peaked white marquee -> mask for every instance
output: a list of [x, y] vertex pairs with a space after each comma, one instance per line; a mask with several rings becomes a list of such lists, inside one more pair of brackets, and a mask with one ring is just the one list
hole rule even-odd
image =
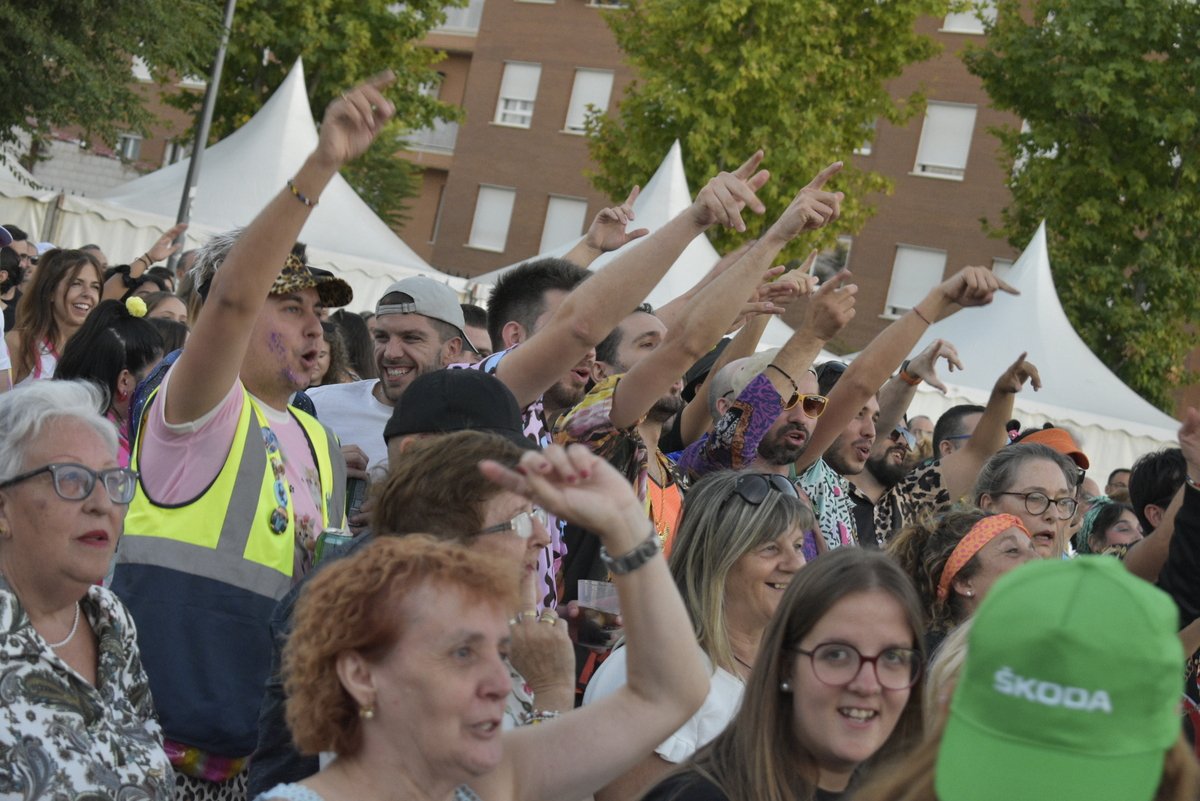
[[[306, 93], [302, 62], [299, 58], [283, 83], [252, 119], [220, 142], [206, 148], [190, 217], [197, 230], [222, 231], [248, 224], [299, 169], [319, 141]], [[395, 280], [416, 273], [430, 274], [461, 290], [462, 280], [439, 273], [418, 256], [375, 214], [340, 175], [334, 175], [298, 238], [309, 246], [312, 263], [331, 268], [351, 282], [357, 292], [352, 308], [372, 308], [383, 288]], [[98, 198], [106, 208], [80, 210], [108, 220], [120, 215], [119, 209], [171, 217], [175, 217], [190, 160], [183, 160], [114, 188]]]
[[[992, 305], [964, 310], [931, 326], [913, 351], [913, 356], [938, 337], [950, 341], [957, 349], [965, 370], [951, 374], [938, 371], [949, 391], [945, 397], [923, 384], [909, 412], [935, 415], [957, 403], [984, 403], [1000, 373], [1024, 351], [1039, 371], [1044, 387], [1036, 393], [1027, 385], [1015, 398], [1015, 416], [1027, 426], [1051, 422], [1074, 431], [1093, 464], [1106, 470], [1129, 466], [1140, 453], [1175, 444], [1179, 422], [1147, 402], [1112, 373], [1079, 337], [1064, 313], [1052, 276], [1043, 221], [1030, 243], [1003, 280], [1021, 292], [1017, 297], [999, 292]], [[1102, 486], [1108, 475], [1093, 468], [1092, 474]]]
[[[680, 142], [676, 139], [660, 165], [634, 202], [634, 219], [629, 229], [648, 228], [652, 234], [694, 202], [685, 175]], [[699, 236], [690, 243], [645, 301], [657, 307], [681, 295], [697, 283], [719, 259], [720, 255], [705, 236]], [[782, 345], [791, 334], [791, 329], [780, 321], [772, 320], [762, 340], [764, 348]], [[486, 290], [504, 273], [527, 260], [469, 279], [486, 301]], [[590, 266], [592, 270], [601, 270], [615, 258], [637, 247], [644, 241], [644, 237], [630, 243], [620, 250], [602, 255]], [[566, 244], [533, 258], [563, 256], [582, 240], [581, 236]]]

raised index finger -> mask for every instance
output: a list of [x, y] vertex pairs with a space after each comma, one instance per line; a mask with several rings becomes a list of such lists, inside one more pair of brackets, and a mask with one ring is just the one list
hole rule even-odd
[[760, 149], [745, 162], [735, 170], [732, 174], [741, 179], [745, 180], [749, 178], [754, 174], [764, 157], [764, 151]]
[[640, 186], [635, 185], [622, 205], [632, 206], [640, 192]]
[[831, 177], [839, 172], [843, 166], [843, 162], [838, 161], [821, 170], [808, 186], [810, 188], [821, 189]]

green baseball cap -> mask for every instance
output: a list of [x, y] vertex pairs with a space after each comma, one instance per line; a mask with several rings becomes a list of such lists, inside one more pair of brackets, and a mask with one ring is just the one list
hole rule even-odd
[[1180, 738], [1184, 653], [1177, 635], [1178, 611], [1168, 595], [1129, 573], [1118, 560], [1103, 556], [1083, 556], [1070, 561], [1048, 560], [1028, 564], [998, 579], [974, 616], [963, 671], [957, 684], [936, 764], [935, 787], [939, 801], [997, 801], [1080, 798], [1092, 801], [1151, 801], [1162, 778], [1165, 752]]

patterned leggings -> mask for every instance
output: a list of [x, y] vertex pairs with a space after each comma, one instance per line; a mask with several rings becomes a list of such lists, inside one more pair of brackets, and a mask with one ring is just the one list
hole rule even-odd
[[247, 801], [247, 788], [248, 768], [225, 782], [218, 783], [199, 778], [191, 777], [176, 770], [176, 801]]

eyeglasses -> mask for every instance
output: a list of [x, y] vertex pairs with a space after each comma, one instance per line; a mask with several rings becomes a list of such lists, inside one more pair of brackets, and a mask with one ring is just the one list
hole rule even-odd
[[905, 690], [916, 684], [921, 672], [921, 660], [918, 651], [904, 648], [894, 648], [888, 649], [873, 657], [866, 657], [853, 646], [841, 643], [822, 643], [811, 651], [795, 648], [795, 652], [810, 658], [814, 674], [818, 680], [829, 686], [840, 687], [847, 685], [857, 677], [864, 662], [871, 663], [874, 667], [878, 682], [884, 689]]
[[828, 401], [826, 396], [811, 394], [800, 394], [797, 389], [788, 401], [781, 400], [781, 406], [786, 411], [794, 408], [800, 404], [805, 415], [814, 419], [820, 417], [827, 407]]
[[772, 489], [788, 496], [798, 498], [798, 494], [794, 485], [782, 475], [769, 473], [752, 473], [740, 477], [734, 486], [733, 491], [725, 500], [736, 494], [751, 505], [759, 505], [765, 500]]
[[489, 527], [477, 532], [476, 535], [496, 533], [512, 530], [522, 539], [527, 539], [533, 534], [533, 521], [537, 521], [544, 527], [548, 526], [550, 515], [543, 509], [535, 507], [532, 512], [524, 512], [517, 515], [509, 521]]
[[51, 473], [56, 494], [65, 501], [81, 501], [89, 497], [98, 479], [101, 481], [112, 503], [124, 505], [130, 503], [136, 494], [138, 472], [129, 468], [116, 468], [100, 471], [95, 471], [83, 465], [72, 463], [54, 463], [17, 476], [0, 484], [0, 489], [4, 489], [43, 473]]
[[1056, 505], [1058, 517], [1063, 520], [1070, 519], [1074, 514], [1078, 503], [1077, 499], [1069, 497], [1053, 500], [1043, 493], [1039, 492], [1026, 493], [1010, 492], [1002, 492], [997, 495], [1011, 495], [1023, 498], [1026, 510], [1033, 515], [1040, 515], [1045, 513], [1051, 504]]
[[902, 441], [906, 444], [910, 451], [916, 446], [916, 438], [909, 430], [901, 426], [897, 426], [894, 430], [889, 438], [898, 443]]

